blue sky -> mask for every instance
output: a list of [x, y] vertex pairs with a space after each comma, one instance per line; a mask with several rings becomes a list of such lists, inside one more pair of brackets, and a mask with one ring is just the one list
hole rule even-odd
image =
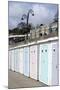
[[[34, 15], [33, 17], [30, 13], [29, 19], [29, 23], [32, 23], [35, 27], [38, 23], [40, 26], [41, 23], [46, 24], [48, 24], [53, 21], [54, 15], [56, 14], [58, 7], [58, 5], [56, 4], [49, 4], [35, 3], [30, 3], [24, 2], [20, 2], [16, 1], [18, 2], [13, 1], [9, 1], [8, 6], [9, 6], [8, 13], [9, 18], [8, 25], [9, 29], [11, 29], [15, 28], [18, 24], [19, 23], [22, 21], [21, 18], [23, 14], [27, 14], [28, 10], [31, 9], [34, 11]], [[26, 22], [26, 19], [23, 21]]]

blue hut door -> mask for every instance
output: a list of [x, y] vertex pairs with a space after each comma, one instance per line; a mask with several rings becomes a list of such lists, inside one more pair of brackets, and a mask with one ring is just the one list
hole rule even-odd
[[39, 80], [46, 84], [48, 84], [48, 45], [46, 44], [44, 44], [40, 46], [40, 55], [41, 53], [40, 57], [41, 61], [40, 59], [40, 65], [42, 66], [38, 66], [42, 68], [38, 70], [42, 70], [38, 72], [40, 72], [39, 78], [41, 79]]
[[25, 47], [24, 50], [24, 75], [29, 76], [29, 47]]

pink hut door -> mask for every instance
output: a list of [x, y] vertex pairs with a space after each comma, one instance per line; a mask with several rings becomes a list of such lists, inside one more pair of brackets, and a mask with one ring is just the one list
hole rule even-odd
[[35, 46], [31, 46], [30, 49], [30, 77], [37, 80], [37, 45], [33, 45]]

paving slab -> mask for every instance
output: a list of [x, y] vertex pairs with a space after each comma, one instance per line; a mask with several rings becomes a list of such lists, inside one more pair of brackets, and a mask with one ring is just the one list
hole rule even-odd
[[49, 86], [41, 82], [28, 77], [20, 73], [14, 72], [10, 70], [8, 70], [8, 88], [11, 89], [22, 88], [26, 88], [39, 87], [44, 87]]

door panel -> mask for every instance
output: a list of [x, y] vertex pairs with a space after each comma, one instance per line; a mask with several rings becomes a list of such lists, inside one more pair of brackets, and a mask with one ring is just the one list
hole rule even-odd
[[18, 73], [19, 71], [19, 58], [20, 60], [19, 53], [19, 49], [17, 49], [17, 58], [16, 69]]
[[34, 76], [33, 75], [33, 68], [32, 64], [33, 56], [33, 47], [31, 45], [30, 50], [30, 77]]
[[9, 68], [14, 71], [14, 50], [10, 50], [9, 53]]
[[14, 56], [15, 57], [14, 60], [14, 71], [18, 72], [17, 71], [17, 49], [15, 49]]
[[11, 50], [12, 54], [11, 52], [12, 59], [11, 57], [12, 60], [12, 64], [11, 67], [14, 72], [14, 50]]
[[48, 49], [48, 85], [52, 85], [52, 46], [51, 42], [49, 42]]
[[58, 54], [59, 50], [58, 52], [59, 49], [58, 42], [54, 42], [53, 44], [52, 42], [52, 85], [58, 85], [59, 81], [59, 70], [58, 72], [59, 68], [59, 63], [58, 56], [59, 58]]
[[24, 75], [29, 76], [29, 47], [25, 47], [24, 50]]
[[37, 80], [37, 45], [33, 45], [35, 46], [31, 46], [30, 49], [30, 77]]
[[9, 69], [11, 69], [12, 61], [11, 63], [12, 53], [10, 49], [8, 59], [8, 65]]
[[39, 48], [39, 81], [41, 81], [41, 75], [42, 73], [41, 74], [42, 70], [42, 66], [41, 62], [44, 57], [44, 49], [43, 45], [40, 45]]
[[44, 47], [44, 59], [43, 64], [44, 62], [43, 70], [43, 72], [45, 68], [45, 71], [43, 75], [43, 78], [45, 79], [43, 79], [47, 85], [48, 83], [48, 51], [49, 53], [48, 48], [48, 44], [45, 44]]
[[19, 53], [20, 57], [19, 64], [19, 70], [20, 68], [19, 72], [23, 74], [23, 48], [20, 48], [20, 55]]

